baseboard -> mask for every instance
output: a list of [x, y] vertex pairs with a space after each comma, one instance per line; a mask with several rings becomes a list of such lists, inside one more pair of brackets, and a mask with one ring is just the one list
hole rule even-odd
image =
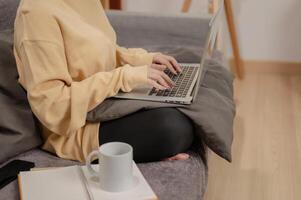
[[[256, 73], [274, 73], [293, 74], [300, 74], [301, 72], [301, 62], [293, 62], [273, 61], [253, 60], [243, 60], [242, 62], [245, 72], [245, 74]], [[232, 65], [233, 67], [234, 62], [233, 58], [228, 60], [231, 67]]]

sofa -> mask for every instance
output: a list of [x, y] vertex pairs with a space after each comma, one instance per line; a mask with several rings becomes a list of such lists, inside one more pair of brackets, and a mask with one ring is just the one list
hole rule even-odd
[[[158, 51], [175, 56], [179, 62], [198, 62], [200, 58], [200, 54], [208, 29], [209, 16], [192, 16], [183, 14], [173, 15], [128, 12], [114, 11], [108, 11], [107, 15], [117, 34], [119, 45], [127, 47], [141, 47], [151, 51]], [[137, 165], [154, 191], [160, 199], [197, 200], [203, 199], [207, 184], [208, 170], [206, 163], [207, 149], [204, 145], [202, 153], [189, 150], [190, 158], [186, 161], [166, 161], [146, 163], [140, 163]], [[39, 130], [36, 125], [32, 135], [37, 138], [34, 143], [27, 142], [29, 145], [23, 150], [16, 151], [0, 164], [0, 168], [10, 161], [16, 159], [26, 160], [34, 162], [36, 167], [53, 167], [68, 166], [78, 164], [82, 164], [75, 161], [61, 159], [40, 149], [41, 142], [39, 134]], [[13, 24], [19, 0], [0, 0], [0, 31], [10, 30], [13, 34]], [[18, 185], [17, 179], [0, 190], [0, 200], [15, 200], [19, 199]], [[8, 133], [1, 133], [4, 129], [0, 129], [0, 141], [2, 141], [1, 145], [10, 145], [9, 143], [5, 143], [3, 134], [10, 134]], [[213, 55], [219, 62], [223, 62], [223, 58], [221, 53], [217, 52]], [[7, 148], [14, 151], [22, 141]], [[5, 119], [5, 113], [1, 113], [0, 118]], [[27, 117], [34, 117], [31, 112]], [[17, 77], [14, 77], [14, 81], [17, 82]], [[23, 129], [16, 131], [21, 133]]]

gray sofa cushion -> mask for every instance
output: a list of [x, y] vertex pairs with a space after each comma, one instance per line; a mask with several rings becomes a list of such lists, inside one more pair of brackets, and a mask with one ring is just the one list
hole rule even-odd
[[16, 13], [20, 0], [0, 0], [0, 32], [1, 30], [12, 29], [13, 27]]
[[187, 46], [196, 45], [200, 47], [204, 46], [209, 27], [210, 16], [201, 16], [182, 14], [171, 14], [173, 15], [163, 13], [159, 14], [149, 13], [116, 11], [111, 10], [106, 12], [109, 20], [117, 34], [118, 45], [132, 47], [143, 47], [146, 45], [154, 45], [154, 44], [162, 46], [173, 45], [183, 45]]
[[0, 123], [0, 144], [1, 148], [0, 155], [0, 164], [9, 158], [23, 152], [41, 145], [41, 139], [38, 133], [38, 128], [36, 125], [35, 120], [27, 100], [26, 94], [17, 81], [18, 77], [15, 61], [12, 48], [13, 36], [13, 30], [8, 30], [4, 31], [0, 31], [0, 108], [1, 112]]

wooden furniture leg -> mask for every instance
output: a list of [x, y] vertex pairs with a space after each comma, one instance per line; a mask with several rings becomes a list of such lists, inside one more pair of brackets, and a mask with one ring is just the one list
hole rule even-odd
[[122, 1], [120, 0], [101, 0], [101, 2], [105, 10], [111, 9], [122, 10]]
[[189, 11], [189, 9], [191, 5], [192, 0], [185, 0], [182, 6], [182, 12], [184, 12], [184, 13]]
[[122, 10], [122, 1], [120, 0], [111, 0], [110, 3], [110, 9], [121, 10]]
[[104, 9], [106, 10], [110, 9], [110, 0], [101, 0], [101, 2], [103, 6]]
[[233, 12], [232, 8], [232, 4], [231, 0], [225, 0], [225, 10], [228, 26], [229, 31], [232, 45], [233, 50], [234, 62], [234, 66], [236, 74], [239, 79], [243, 79], [244, 75], [244, 72], [243, 63], [241, 59], [239, 48], [237, 40], [237, 35], [234, 22]]

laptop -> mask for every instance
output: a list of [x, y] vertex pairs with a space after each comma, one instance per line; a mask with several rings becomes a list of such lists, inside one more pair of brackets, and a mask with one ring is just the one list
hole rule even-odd
[[203, 73], [206, 57], [210, 54], [209, 49], [214, 45], [216, 37], [218, 27], [222, 13], [223, 9], [223, 5], [224, 1], [222, 0], [219, 8], [208, 24], [208, 32], [205, 45], [201, 57], [200, 63], [179, 63], [183, 71], [179, 74], [175, 75], [169, 70], [167, 68], [164, 72], [174, 81], [175, 85], [170, 89], [162, 90], [158, 90], [152, 86], [147, 85], [141, 86], [132, 90], [131, 92], [127, 93], [120, 91], [118, 93], [114, 98], [125, 99], [145, 100], [150, 101], [165, 102], [169, 103], [182, 104], [191, 104], [196, 99], [200, 84], [204, 74]]

